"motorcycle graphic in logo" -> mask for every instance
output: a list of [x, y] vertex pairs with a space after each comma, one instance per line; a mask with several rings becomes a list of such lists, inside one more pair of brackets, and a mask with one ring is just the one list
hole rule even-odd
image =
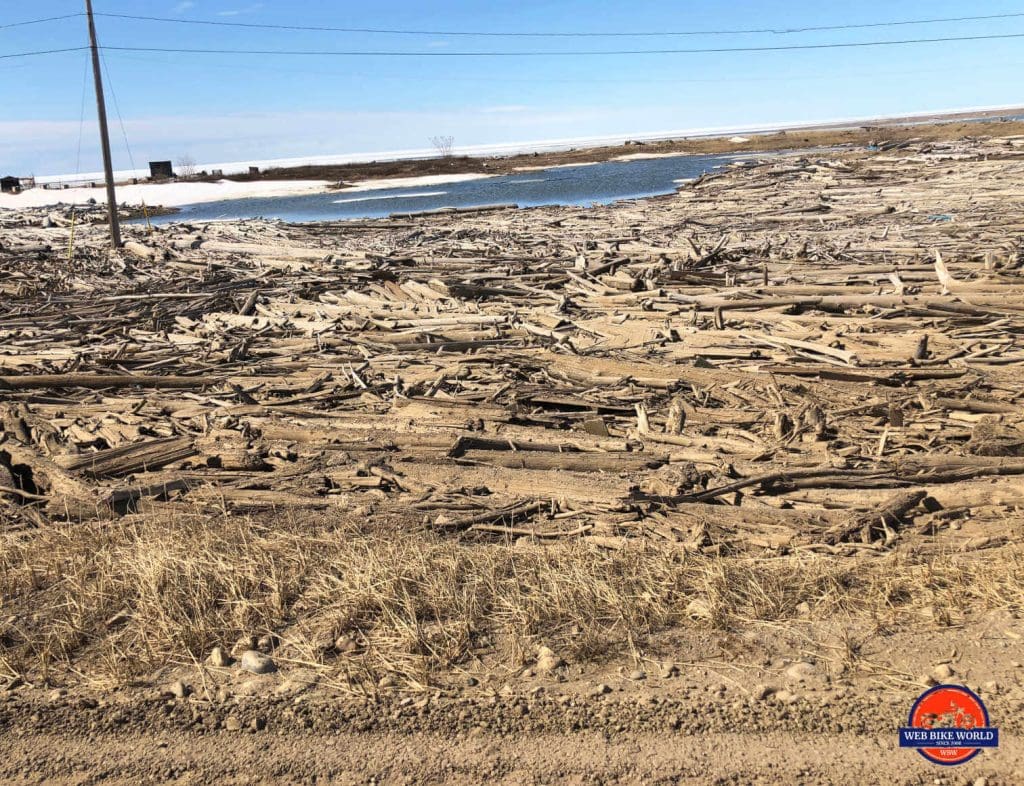
[[939, 685], [924, 692], [912, 706], [907, 727], [900, 728], [900, 747], [915, 748], [924, 758], [933, 763], [948, 766], [963, 764], [977, 756], [983, 748], [998, 748], [998, 729], [990, 727], [987, 710], [980, 697], [965, 687], [956, 685]]

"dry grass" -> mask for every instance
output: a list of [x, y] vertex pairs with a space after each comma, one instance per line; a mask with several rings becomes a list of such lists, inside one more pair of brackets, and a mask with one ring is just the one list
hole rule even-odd
[[[885, 624], [917, 618], [929, 608], [1021, 608], [1024, 604], [1024, 574], [1019, 551], [1004, 549], [995, 560], [951, 556], [916, 563], [898, 555], [857, 561], [820, 557], [748, 560], [688, 556], [647, 547], [608, 552], [575, 543], [546, 546], [468, 545], [405, 529], [295, 516], [262, 520], [237, 516], [198, 516], [137, 517], [46, 528], [9, 537], [0, 551], [0, 669], [40, 676], [57, 666], [89, 662], [91, 671], [122, 681], [158, 666], [202, 660], [214, 644], [230, 645], [242, 635], [272, 633], [282, 639], [277, 658], [310, 664], [329, 672], [374, 678], [387, 671], [419, 685], [487, 650], [515, 666], [543, 643], [578, 661], [609, 656], [659, 631], [678, 626], [731, 629], [756, 621], [784, 621], [798, 617], [800, 603], [810, 604], [812, 619], [845, 614]], [[358, 644], [357, 651], [340, 655], [332, 645], [342, 635]]]

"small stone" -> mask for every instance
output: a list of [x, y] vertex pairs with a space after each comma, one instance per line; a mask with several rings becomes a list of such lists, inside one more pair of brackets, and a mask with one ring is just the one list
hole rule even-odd
[[545, 646], [538, 647], [536, 662], [536, 671], [545, 673], [553, 671], [562, 666], [565, 662], [552, 650]]
[[397, 682], [393, 676], [387, 673], [378, 680], [378, 687], [383, 688], [392, 688], [397, 686]]
[[224, 724], [224, 728], [229, 731], [240, 731], [242, 727], [240, 720], [235, 716], [232, 715], [225, 719]]
[[250, 722], [249, 728], [254, 732], [258, 732], [264, 730], [266, 727], [266, 719], [260, 716], [258, 716]]
[[247, 650], [241, 654], [240, 663], [242, 669], [251, 673], [258, 674], [264, 674], [271, 673], [277, 670], [276, 665], [270, 656], [255, 650]]
[[282, 696], [296, 693], [306, 688], [308, 684], [304, 682], [290, 679], [284, 681], [274, 689], [274, 693]]
[[211, 666], [221, 668], [230, 666], [233, 662], [233, 659], [226, 653], [222, 647], [217, 646], [212, 649], [208, 658], [208, 661]]
[[58, 688], [51, 691], [48, 695], [48, 701], [53, 702], [58, 701], [67, 695], [67, 691], [62, 688]]
[[667, 678], [678, 677], [681, 671], [678, 665], [674, 663], [668, 663], [663, 665], [662, 672], [663, 677]]
[[647, 675], [645, 671], [639, 669], [632, 671], [629, 675], [629, 679], [633, 681], [642, 681], [646, 679]]
[[787, 667], [784, 673], [787, 678], [793, 681], [802, 682], [813, 676], [816, 671], [816, 667], [812, 663], [805, 661], [797, 661]]
[[189, 696], [192, 692], [192, 687], [181, 680], [177, 680], [169, 685], [165, 691], [165, 695], [169, 695], [177, 699], [183, 699]]
[[479, 681], [474, 677], [470, 676], [465, 679], [465, 685], [468, 687], [475, 687], [479, 685]]
[[334, 645], [334, 650], [340, 654], [355, 654], [361, 649], [357, 641], [350, 634], [344, 634], [336, 638]]
[[941, 663], [934, 667], [932, 671], [932, 676], [939, 682], [952, 678], [955, 674], [955, 672], [951, 665], [947, 663]]
[[1000, 687], [997, 681], [994, 680], [984, 683], [982, 687], [984, 692], [988, 694], [997, 695], [1000, 691]]
[[800, 603], [796, 607], [796, 611], [798, 615], [802, 617], [806, 617], [810, 616], [811, 612], [810, 604], [805, 601]]
[[795, 693], [785, 690], [779, 690], [774, 695], [775, 700], [784, 704], [792, 704], [799, 700], [799, 695]]
[[918, 677], [918, 683], [925, 687], [931, 687], [939, 683], [932, 675], [928, 674], [923, 674]]
[[686, 616], [696, 619], [710, 619], [712, 616], [712, 611], [710, 606], [704, 599], [693, 599], [687, 605], [685, 609]]
[[612, 692], [612, 688], [608, 684], [600, 683], [591, 691], [591, 695], [598, 696], [605, 695]]
[[979, 777], [972, 782], [972, 786], [988, 786], [988, 779], [985, 777]]

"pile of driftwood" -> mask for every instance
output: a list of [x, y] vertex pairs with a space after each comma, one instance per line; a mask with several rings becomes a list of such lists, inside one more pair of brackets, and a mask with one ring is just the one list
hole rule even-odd
[[[105, 204], [98, 204], [94, 198], [87, 201], [74, 204], [60, 203], [46, 209], [0, 210], [0, 230], [28, 227], [36, 227], [46, 229], [57, 227], [71, 227], [77, 224], [104, 224], [109, 220]], [[142, 208], [134, 209], [124, 205], [118, 210], [121, 220], [129, 220], [145, 213]], [[150, 215], [166, 214], [172, 211], [161, 209]], [[54, 192], [54, 199], [60, 199], [60, 192]]]
[[781, 157], [743, 165], [684, 186], [677, 195], [588, 209], [556, 207], [301, 225], [256, 221], [130, 229], [123, 252], [108, 252], [101, 227], [83, 227], [69, 262], [67, 227], [0, 220], [0, 509], [6, 529], [46, 525], [48, 521], [164, 510], [326, 509], [340, 515], [379, 516], [463, 538], [581, 538], [606, 549], [641, 543], [712, 554], [875, 553], [912, 541], [922, 548], [954, 536], [958, 548], [989, 547], [1013, 537], [1024, 495], [1024, 429], [1021, 424], [1024, 305], [1020, 239], [1024, 226], [1024, 140], [1013, 138]]

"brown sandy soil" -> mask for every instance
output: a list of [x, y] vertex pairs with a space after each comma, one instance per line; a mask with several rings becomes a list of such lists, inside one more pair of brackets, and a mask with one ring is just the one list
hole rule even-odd
[[[5, 732], [0, 775], [4, 783], [340, 783], [620, 783], [974, 784], [981, 777], [989, 784], [1016, 784], [1024, 777], [1022, 669], [1008, 658], [1017, 652], [1019, 621], [1000, 614], [952, 630], [866, 634], [857, 667], [840, 673], [833, 649], [820, 646], [814, 627], [750, 631], [742, 644], [714, 635], [702, 643], [683, 636], [659, 644], [679, 654], [695, 647], [721, 652], [694, 662], [646, 661], [643, 680], [625, 668], [566, 667], [553, 674], [481, 675], [481, 685], [427, 693], [389, 694], [358, 698], [281, 674], [254, 677], [231, 669], [178, 669], [171, 673], [196, 686], [196, 693], [181, 700], [151, 689], [74, 690], [64, 695], [23, 687], [0, 697], [0, 728]], [[906, 677], [932, 668], [937, 659], [949, 664], [957, 677], [981, 690], [1004, 744], [960, 768], [944, 770], [897, 746], [896, 733], [918, 691]], [[814, 663], [814, 669], [794, 669], [792, 663]], [[608, 692], [595, 696], [595, 685], [605, 685]]]
[[[540, 208], [296, 226], [260, 221], [127, 229], [127, 248], [111, 252], [100, 227], [81, 226], [75, 259], [67, 261], [68, 227], [43, 225], [48, 211], [0, 214], [0, 781], [20, 783], [249, 782], [746, 783], [1022, 783], [1024, 487], [1022, 233], [1024, 138], [1010, 136], [784, 157], [732, 168], [663, 197], [596, 208]], [[961, 769], [941, 770], [895, 744], [913, 698], [934, 681], [964, 683], [983, 695], [1003, 743]]]

